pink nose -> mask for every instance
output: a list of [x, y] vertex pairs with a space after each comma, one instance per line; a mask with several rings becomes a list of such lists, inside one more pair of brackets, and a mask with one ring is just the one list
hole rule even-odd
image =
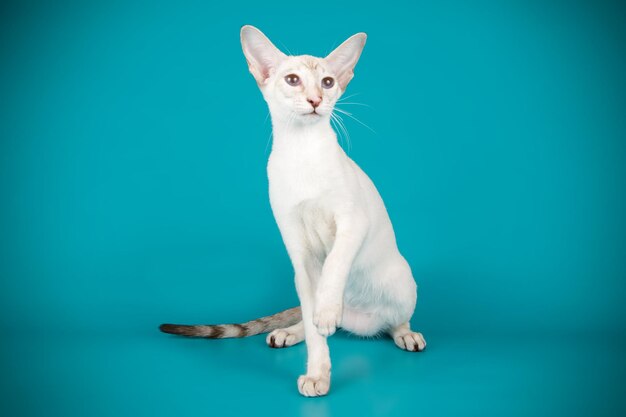
[[317, 96], [313, 97], [311, 97], [307, 98], [307, 101], [314, 107], [312, 108], [317, 108], [321, 103], [322, 102], [322, 98]]

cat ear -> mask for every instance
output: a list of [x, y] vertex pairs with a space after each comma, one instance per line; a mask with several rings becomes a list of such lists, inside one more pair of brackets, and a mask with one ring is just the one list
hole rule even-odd
[[272, 44], [270, 40], [258, 29], [249, 25], [241, 27], [241, 40], [243, 52], [249, 65], [249, 69], [259, 85], [263, 85], [270, 75], [272, 70], [275, 69], [286, 56]]
[[357, 33], [345, 41], [325, 58], [325, 60], [337, 78], [337, 80], [342, 90], [344, 90], [354, 75], [353, 71], [358, 61], [366, 42], [367, 36], [365, 33]]

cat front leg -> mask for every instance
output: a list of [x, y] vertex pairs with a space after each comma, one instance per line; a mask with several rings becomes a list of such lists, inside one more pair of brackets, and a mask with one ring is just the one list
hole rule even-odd
[[354, 260], [362, 245], [368, 229], [368, 222], [366, 216], [360, 213], [350, 212], [335, 217], [336, 231], [335, 240], [332, 248], [324, 262], [320, 279], [315, 294], [314, 310], [312, 319], [320, 335], [327, 336], [332, 335], [340, 325], [343, 312], [343, 298], [346, 282]]
[[302, 313], [302, 322], [304, 326], [305, 339], [307, 350], [307, 370], [306, 374], [299, 377], [298, 382], [298, 389], [301, 394], [308, 397], [322, 396], [328, 393], [330, 386], [330, 378], [331, 364], [329, 350], [326, 337], [318, 333], [317, 329], [313, 322], [313, 314], [314, 296], [312, 280], [318, 278], [310, 276], [305, 268], [296, 268], [296, 286], [301, 305]]
[[312, 261], [301, 233], [298, 221], [291, 223], [283, 222], [280, 228], [295, 272], [295, 281], [297, 293], [301, 304], [302, 322], [307, 352], [306, 374], [299, 377], [297, 383], [300, 394], [307, 397], [313, 397], [326, 395], [330, 388], [331, 361], [326, 337], [318, 333], [317, 329], [313, 322], [314, 294], [314, 283], [319, 281], [322, 269], [318, 262]]

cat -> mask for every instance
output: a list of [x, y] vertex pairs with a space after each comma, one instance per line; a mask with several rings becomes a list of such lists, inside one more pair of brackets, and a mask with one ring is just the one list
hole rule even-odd
[[393, 228], [382, 199], [372, 181], [344, 152], [330, 123], [334, 106], [349, 84], [367, 38], [365, 33], [354, 34], [323, 59], [307, 55], [288, 56], [275, 47], [259, 29], [248, 25], [241, 28], [241, 43], [248, 66], [270, 110], [274, 138], [267, 167], [271, 207], [295, 272], [295, 283], [301, 306], [245, 323], [221, 325], [183, 325], [163, 324], [160, 328], [163, 332], [187, 336], [214, 338], [243, 337], [269, 332], [265, 341], [270, 347], [282, 348], [306, 341], [308, 358], [306, 374], [299, 377], [297, 383], [299, 393], [308, 397], [327, 395], [330, 387], [331, 364], [327, 339], [340, 327], [357, 335], [368, 336], [388, 333], [399, 348], [415, 352], [425, 350], [426, 342], [421, 333], [411, 330], [409, 322], [416, 305], [417, 287], [408, 263], [398, 250]]

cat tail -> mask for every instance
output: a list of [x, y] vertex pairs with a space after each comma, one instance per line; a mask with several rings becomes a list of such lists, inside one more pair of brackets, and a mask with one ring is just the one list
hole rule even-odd
[[240, 324], [196, 325], [161, 324], [159, 328], [162, 332], [166, 333], [191, 337], [214, 338], [238, 338], [251, 336], [272, 331], [279, 328], [292, 326], [302, 320], [301, 309], [299, 306], [275, 314]]

